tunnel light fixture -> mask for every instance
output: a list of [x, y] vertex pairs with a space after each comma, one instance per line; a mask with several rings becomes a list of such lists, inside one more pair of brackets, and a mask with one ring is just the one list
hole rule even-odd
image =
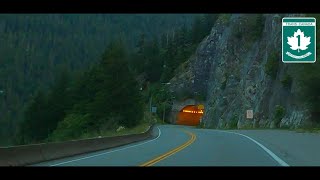
[[184, 110], [183, 111], [183, 112], [190, 113], [198, 113], [196, 114], [200, 113], [198, 114], [203, 114], [203, 110], [198, 111]]

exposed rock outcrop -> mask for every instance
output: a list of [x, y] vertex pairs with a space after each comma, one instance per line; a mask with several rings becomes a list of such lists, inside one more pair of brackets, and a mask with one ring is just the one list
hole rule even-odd
[[[184, 64], [179, 68], [180, 72], [171, 80], [170, 90], [177, 92], [187, 88], [191, 96], [197, 94], [201, 94], [205, 95], [205, 113], [203, 119], [204, 127], [222, 128], [230, 126], [232, 122], [237, 121], [236, 123], [238, 128], [249, 127], [274, 127], [274, 115], [276, 105], [281, 105], [285, 110], [285, 115], [281, 119], [280, 126], [299, 127], [305, 122], [308, 117], [308, 113], [304, 105], [299, 102], [296, 96], [299, 87], [293, 78], [292, 84], [289, 88], [284, 86], [281, 82], [291, 70], [290, 64], [285, 64], [281, 62], [281, 56], [276, 56], [279, 62], [275, 77], [273, 78], [266, 73], [265, 66], [268, 60], [274, 54], [279, 54], [281, 51], [281, 19], [284, 15], [271, 14], [265, 15], [245, 15], [236, 14], [229, 16], [225, 15], [218, 19], [211, 32], [200, 44], [195, 54]], [[254, 113], [254, 118], [250, 120], [246, 119], [246, 110], [252, 109]], [[262, 28], [260, 31], [256, 28]]]

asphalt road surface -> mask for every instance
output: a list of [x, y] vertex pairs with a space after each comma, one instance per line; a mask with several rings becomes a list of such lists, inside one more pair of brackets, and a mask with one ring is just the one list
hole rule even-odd
[[148, 140], [119, 147], [110, 149], [61, 159], [37, 164], [34, 166], [296, 166], [294, 165], [303, 166], [320, 165], [320, 134], [306, 134], [280, 130], [243, 130], [227, 131], [204, 129], [197, 129], [192, 127], [169, 125], [162, 125], [154, 128], [155, 138]]

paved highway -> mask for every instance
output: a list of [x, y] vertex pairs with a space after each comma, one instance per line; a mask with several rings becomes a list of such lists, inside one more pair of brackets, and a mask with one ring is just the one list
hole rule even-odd
[[[303, 148], [308, 148], [308, 145], [302, 146], [291, 142], [298, 142], [294, 138], [300, 137], [298, 133], [286, 131], [276, 130], [267, 131], [263, 130], [249, 131], [225, 131], [205, 129], [197, 129], [192, 127], [168, 125], [154, 127], [155, 138], [148, 140], [123, 146], [116, 148], [71, 157], [37, 164], [34, 166], [278, 166], [301, 165], [320, 165], [320, 162], [319, 147], [313, 148], [314, 154], [303, 155]], [[315, 135], [313, 138], [316, 144], [319, 139], [320, 135]], [[285, 148], [294, 148], [291, 155]], [[292, 137], [292, 133], [298, 135]], [[308, 161], [307, 156], [312, 160]], [[287, 138], [279, 138], [279, 132], [281, 137]], [[291, 144], [288, 146], [282, 144]]]

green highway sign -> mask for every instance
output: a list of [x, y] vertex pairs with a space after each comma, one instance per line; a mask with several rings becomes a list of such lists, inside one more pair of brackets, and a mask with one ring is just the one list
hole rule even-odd
[[282, 61], [285, 63], [314, 63], [316, 60], [316, 19], [312, 17], [286, 17], [282, 19]]

